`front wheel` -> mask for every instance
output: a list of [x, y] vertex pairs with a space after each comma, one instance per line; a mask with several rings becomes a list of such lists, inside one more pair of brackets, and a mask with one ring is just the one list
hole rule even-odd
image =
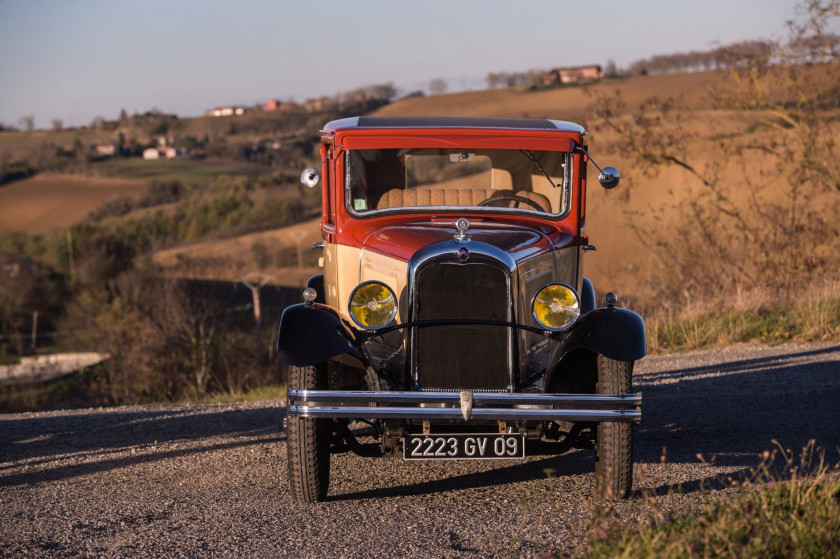
[[[628, 496], [632, 488], [633, 454], [633, 439], [632, 424], [628, 422], [600, 422], [597, 427], [596, 452], [596, 488], [598, 497], [606, 499], [622, 499]], [[631, 392], [633, 362], [615, 361], [599, 355], [597, 359], [598, 370], [597, 394], [627, 394]]]
[[[323, 500], [328, 493], [330, 470], [330, 447], [331, 427], [329, 419], [318, 419], [287, 416], [286, 438], [287, 445], [288, 474], [292, 498], [295, 502], [312, 503]], [[326, 381], [325, 366], [297, 367], [290, 366], [289, 370], [288, 387], [298, 389], [321, 389]]]

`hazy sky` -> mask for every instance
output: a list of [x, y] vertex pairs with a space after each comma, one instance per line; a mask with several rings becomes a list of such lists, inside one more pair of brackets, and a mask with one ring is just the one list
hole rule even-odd
[[124, 107], [129, 113], [157, 108], [184, 116], [197, 115], [216, 105], [329, 95], [363, 85], [391, 81], [404, 90], [425, 87], [432, 78], [447, 78], [451, 88], [480, 88], [487, 73], [615, 61], [620, 67], [650, 55], [709, 48], [716, 43], [783, 36], [785, 21], [793, 17], [794, 2], [777, 0], [632, 0], [576, 2], [560, 1], [364, 1], [341, 2], [197, 1], [0, 0], [0, 123], [16, 124], [23, 115], [35, 114], [37, 127], [48, 127], [51, 119], [61, 119], [67, 124], [88, 124], [97, 114], [113, 120]]

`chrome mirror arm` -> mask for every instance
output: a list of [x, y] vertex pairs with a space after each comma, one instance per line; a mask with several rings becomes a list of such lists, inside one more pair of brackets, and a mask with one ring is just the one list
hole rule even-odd
[[584, 147], [578, 144], [575, 145], [575, 150], [586, 155], [587, 157], [599, 171], [599, 182], [604, 188], [609, 189], [615, 188], [618, 184], [620, 179], [620, 174], [614, 167], [607, 167], [601, 168]]
[[338, 145], [331, 148], [324, 159], [319, 164], [316, 168], [308, 168], [303, 171], [300, 178], [302, 184], [308, 188], [312, 188], [318, 184], [320, 180], [319, 170], [332, 155], [336, 149], [345, 147], [342, 145]]

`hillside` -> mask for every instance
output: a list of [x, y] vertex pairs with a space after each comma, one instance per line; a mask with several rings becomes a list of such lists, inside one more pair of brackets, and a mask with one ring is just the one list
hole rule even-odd
[[[173, 274], [185, 274], [196, 277], [234, 281], [248, 273], [258, 270], [273, 277], [271, 283], [292, 287], [299, 287], [305, 284], [306, 279], [321, 272], [317, 265], [317, 254], [309, 248], [312, 243], [322, 239], [318, 226], [321, 219], [313, 219], [284, 228], [247, 234], [225, 239], [213, 239], [158, 251], [153, 256], [154, 263]], [[302, 268], [297, 267], [297, 246], [301, 246]]]
[[[720, 80], [718, 73], [697, 73], [656, 76], [645, 76], [605, 82], [585, 88], [573, 87], [536, 91], [502, 89], [410, 98], [387, 105], [373, 114], [380, 115], [423, 115], [551, 118], [581, 122], [586, 120], [587, 109], [596, 94], [607, 94], [619, 90], [630, 111], [655, 95], [682, 96], [681, 110], [687, 113], [687, 121], [700, 137], [690, 148], [700, 154], [705, 151], [702, 136], [709, 133], [709, 118], [722, 122], [734, 133], [748, 128], [755, 118], [744, 114], [721, 113], [710, 109], [706, 94], [709, 84]], [[667, 170], [653, 180], [634, 175], [631, 164], [603, 147], [615, 138], [608, 130], [590, 126], [591, 152], [599, 164], [615, 166], [622, 172], [622, 185], [614, 191], [605, 191], [592, 180], [588, 195], [587, 231], [598, 250], [587, 254], [586, 272], [601, 293], [612, 288], [624, 294], [634, 294], [647, 279], [645, 272], [653, 257], [638, 234], [638, 215], [656, 210], [671, 192], [689, 188], [692, 182], [684, 171], [676, 169]], [[160, 252], [154, 257], [157, 263], [170, 268], [187, 258], [191, 263], [191, 272], [219, 279], [233, 280], [254, 264], [250, 249], [254, 243], [265, 244], [278, 254], [286, 254], [289, 268], [273, 264], [267, 271], [288, 285], [296, 286], [309, 269], [299, 272], [295, 265], [294, 243], [283, 228], [240, 238], [206, 242]], [[317, 220], [307, 225], [302, 224], [292, 227], [296, 231], [306, 227], [311, 238], [318, 237]], [[590, 168], [590, 174], [597, 177], [597, 169]]]
[[[743, 112], [723, 112], [711, 109], [708, 87], [725, 85], [724, 73], [699, 73], [646, 76], [606, 81], [586, 87], [570, 87], [533, 91], [501, 89], [412, 98], [386, 105], [373, 114], [382, 115], [444, 115], [548, 118], [584, 122], [589, 130], [592, 155], [600, 165], [611, 165], [622, 171], [622, 185], [614, 191], [605, 191], [591, 180], [588, 195], [587, 232], [598, 250], [587, 255], [586, 271], [601, 292], [611, 288], [632, 296], [652, 280], [648, 271], [654, 257], [641, 230], [651, 225], [650, 215], [660, 213], [659, 229], [670, 227], [667, 205], [673, 207], [697, 182], [683, 169], [667, 168], [654, 178], [643, 176], [631, 161], [621, 158], [609, 148], [618, 138], [603, 123], [586, 116], [595, 97], [619, 91], [626, 106], [620, 120], [651, 97], [679, 97], [679, 111], [691, 138], [685, 147], [699, 167], [713, 163], [715, 155], [709, 140], [712, 134], [724, 133], [734, 136], [762, 133], [753, 129], [759, 115]], [[58, 175], [44, 176], [0, 187], [0, 230], [44, 231], [48, 226], [64, 225], [84, 217], [95, 205], [114, 197], [136, 195], [139, 182], [71, 179], [58, 189]], [[181, 265], [185, 258], [191, 263], [191, 273], [214, 279], [232, 280], [255, 266], [263, 244], [269, 257], [266, 270], [286, 285], [299, 285], [301, 276], [311, 270], [298, 271], [295, 244], [284, 228], [218, 241], [215, 235], [196, 244], [168, 248], [155, 256], [155, 261], [169, 269]], [[153, 162], [134, 159], [97, 163], [90, 166], [94, 173], [134, 179], [151, 178], [207, 181], [225, 173], [252, 175], [270, 172], [270, 167], [242, 161], [226, 163], [214, 158], [199, 162]], [[248, 138], [247, 129], [275, 130], [276, 135], [293, 132], [288, 127], [281, 129], [277, 115], [253, 113], [244, 117], [180, 119], [180, 135], [226, 135], [228, 144]], [[65, 131], [52, 133], [40, 131], [29, 137], [21, 133], [0, 133], [0, 145], [9, 150], [12, 136], [30, 148], [33, 141], [71, 141], [72, 133]], [[310, 127], [293, 131], [303, 136], [314, 134], [322, 123], [310, 114], [306, 123], [296, 118], [293, 123]], [[296, 160], [275, 162], [275, 169], [287, 176], [297, 175]], [[293, 229], [307, 228], [307, 237], [318, 237], [316, 223], [295, 225]], [[76, 131], [92, 139], [103, 134], [99, 130]], [[741, 181], [741, 177], [729, 170], [731, 181]], [[49, 211], [62, 213], [61, 218], [50, 217]], [[596, 168], [590, 168], [591, 177], [597, 176]], [[27, 203], [24, 191], [33, 197]], [[28, 205], [41, 205], [37, 211]]]
[[630, 108], [655, 95], [684, 95], [685, 108], [698, 109], [709, 107], [705, 92], [710, 80], [717, 80], [712, 73], [696, 73], [691, 74], [644, 76], [605, 82], [586, 87], [568, 87], [538, 91], [525, 91], [514, 89], [500, 89], [459, 93], [446, 95], [409, 98], [383, 107], [374, 114], [385, 116], [414, 116], [421, 115], [444, 116], [471, 116], [525, 118], [546, 118], [576, 121], [582, 120], [591, 99], [587, 94], [587, 90], [594, 92], [619, 89]]
[[0, 187], [0, 234], [12, 232], [45, 233], [54, 228], [65, 227], [84, 219], [90, 211], [107, 202], [120, 198], [137, 196], [146, 189], [144, 181], [119, 178], [99, 178], [74, 175], [63, 175], [44, 173]]

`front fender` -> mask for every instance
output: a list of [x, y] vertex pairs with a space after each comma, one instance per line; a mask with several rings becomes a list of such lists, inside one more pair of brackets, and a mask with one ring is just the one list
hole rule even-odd
[[319, 305], [297, 304], [284, 309], [281, 318], [277, 342], [277, 349], [279, 357], [290, 365], [302, 367], [319, 364], [337, 355], [348, 353], [365, 361], [364, 355], [353, 342], [352, 335], [337, 316], [328, 308]]
[[611, 307], [603, 307], [586, 312], [565, 336], [553, 352], [552, 363], [556, 363], [567, 353], [573, 349], [582, 348], [616, 361], [635, 361], [645, 356], [646, 352], [645, 326], [642, 318], [636, 313], [626, 309]]

